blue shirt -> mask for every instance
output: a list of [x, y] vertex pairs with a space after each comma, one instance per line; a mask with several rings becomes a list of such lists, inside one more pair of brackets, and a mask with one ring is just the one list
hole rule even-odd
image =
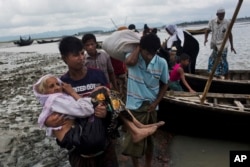
[[[140, 53], [137, 64], [133, 66], [128, 66], [128, 76], [127, 93], [127, 97], [126, 108], [133, 110], [138, 109], [141, 105], [143, 101], [148, 101], [152, 102], [156, 99], [159, 92], [160, 82], [161, 81], [166, 84], [167, 84], [169, 79], [169, 75], [168, 68], [166, 60], [162, 58], [157, 55], [155, 55], [148, 65], [147, 67], [146, 64]], [[126, 58], [131, 54], [132, 53], [127, 53]], [[158, 110], [158, 105], [157, 108]]]

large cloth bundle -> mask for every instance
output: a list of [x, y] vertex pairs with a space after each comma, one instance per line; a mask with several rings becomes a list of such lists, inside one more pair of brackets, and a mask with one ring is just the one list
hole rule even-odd
[[77, 153], [86, 155], [95, 154], [99, 152], [104, 151], [108, 143], [108, 141], [106, 133], [107, 132], [105, 122], [103, 119], [95, 117], [96, 116], [92, 116], [88, 118], [76, 118], [74, 127], [71, 128], [65, 135], [62, 141], [57, 140], [57, 144], [62, 148], [65, 148], [72, 151], [76, 151]]
[[139, 43], [140, 41], [141, 35], [138, 33], [131, 30], [120, 30], [122, 31], [117, 31], [113, 33], [107, 38], [103, 41], [102, 48], [112, 57], [119, 60], [124, 61], [125, 59], [125, 54], [128, 52], [132, 52]]

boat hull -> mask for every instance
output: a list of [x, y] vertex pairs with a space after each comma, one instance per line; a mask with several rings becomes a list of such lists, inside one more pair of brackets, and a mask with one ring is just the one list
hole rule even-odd
[[56, 42], [60, 42], [61, 39], [54, 39], [56, 40], [50, 39], [52, 40], [37, 40], [38, 45], [39, 44], [52, 43]]
[[193, 35], [196, 35], [205, 34], [206, 30], [206, 28], [203, 28], [199, 29], [186, 29], [186, 31]]
[[20, 40], [16, 41], [14, 41], [14, 44], [21, 46], [27, 46], [32, 44], [34, 40], [33, 39], [32, 40], [30, 36], [28, 39], [24, 39], [21, 37], [20, 36]]
[[[159, 105], [158, 119], [166, 122], [166, 124], [163, 128], [168, 131], [174, 133], [185, 135], [198, 136], [221, 139], [235, 140], [242, 141], [250, 141], [250, 134], [248, 133], [250, 126], [250, 111], [241, 111], [237, 110], [237, 106], [234, 106], [233, 109], [225, 107], [216, 107], [212, 104], [208, 105], [208, 103], [204, 105], [198, 102], [186, 100], [177, 99], [172, 96], [165, 96]], [[249, 103], [249, 98], [247, 98], [243, 101]], [[229, 101], [225, 100], [225, 104]], [[222, 93], [221, 96], [225, 96]]]
[[[231, 70], [229, 74], [229, 80], [216, 78], [214, 77], [211, 83], [209, 90], [209, 92], [220, 93], [226, 93], [245, 94], [250, 94], [250, 71], [246, 70]], [[193, 89], [198, 92], [203, 92], [207, 82], [209, 76], [208, 75], [206, 71], [207, 70], [196, 70], [196, 74], [187, 74], [186, 72], [185, 76], [186, 80]], [[185, 86], [182, 87], [185, 88]]]

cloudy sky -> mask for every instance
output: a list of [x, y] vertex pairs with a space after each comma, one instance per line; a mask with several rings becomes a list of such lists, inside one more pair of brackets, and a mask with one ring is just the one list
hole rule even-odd
[[[233, 14], [239, 0], [209, 0], [205, 1], [201, 0], [0, 0], [0, 37], [16, 35], [22, 35], [52, 31], [83, 28], [86, 27], [101, 27], [113, 29], [115, 27], [112, 20], [117, 26], [140, 23], [154, 24], [158, 23], [163, 24], [176, 23], [188, 21], [207, 20], [215, 17], [216, 9], [223, 6], [226, 10], [226, 17], [232, 18]], [[244, 0], [238, 15], [238, 17], [243, 17], [250, 16], [250, 12], [247, 11], [250, 9], [250, 0]]]

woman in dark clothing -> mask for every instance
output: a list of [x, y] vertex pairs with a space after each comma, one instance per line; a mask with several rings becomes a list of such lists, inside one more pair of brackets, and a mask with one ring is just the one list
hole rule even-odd
[[199, 44], [197, 40], [189, 33], [178, 28], [177, 27], [176, 25], [169, 25], [165, 28], [166, 30], [170, 36], [166, 44], [166, 49], [170, 52], [173, 46], [176, 47], [177, 51], [176, 52], [176, 59], [178, 62], [178, 57], [183, 53], [188, 54], [190, 58], [190, 65], [184, 69], [185, 72], [194, 74], [195, 73], [195, 69], [196, 61], [199, 51]]

